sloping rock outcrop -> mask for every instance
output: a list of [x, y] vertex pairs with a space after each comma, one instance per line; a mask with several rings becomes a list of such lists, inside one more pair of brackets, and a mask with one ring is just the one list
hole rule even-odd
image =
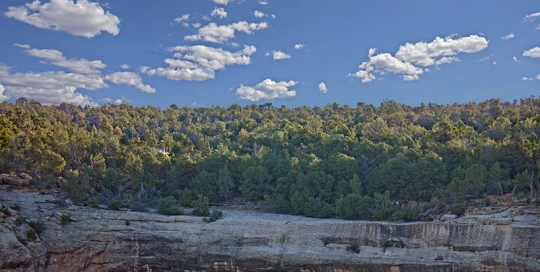
[[[34, 243], [19, 237], [26, 232], [27, 224], [16, 225], [14, 216], [4, 215], [0, 224], [0, 256], [0, 269], [15, 271], [540, 271], [540, 220], [535, 216], [513, 216], [503, 215], [463, 217], [442, 222], [389, 223], [385, 222], [351, 221], [333, 219], [321, 220], [285, 215], [269, 214], [246, 211], [224, 210], [224, 218], [212, 223], [204, 223], [200, 217], [186, 216], [165, 216], [149, 213], [104, 210], [70, 205], [62, 208], [54, 196], [17, 190], [9, 191], [0, 186], [0, 201], [7, 206], [19, 206], [18, 215], [27, 221], [41, 220], [47, 228]], [[70, 214], [71, 223], [61, 226], [61, 214]], [[360, 253], [354, 252], [352, 245], [357, 245]]]

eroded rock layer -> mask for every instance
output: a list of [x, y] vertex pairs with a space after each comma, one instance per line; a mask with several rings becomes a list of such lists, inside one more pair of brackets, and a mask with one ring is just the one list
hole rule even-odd
[[[54, 196], [0, 187], [0, 201], [7, 207], [17, 206], [18, 210], [3, 216], [0, 222], [0, 270], [13, 271], [540, 271], [540, 222], [537, 216], [513, 216], [504, 215], [463, 217], [447, 222], [396, 223], [336, 220], [321, 220], [292, 216], [243, 211], [224, 210], [224, 218], [212, 223], [204, 223], [199, 216], [166, 216], [150, 213], [104, 210], [70, 205], [64, 208]], [[34, 242], [25, 237], [30, 228], [26, 222], [41, 220], [46, 228]], [[71, 223], [61, 225], [61, 214], [69, 214]]]

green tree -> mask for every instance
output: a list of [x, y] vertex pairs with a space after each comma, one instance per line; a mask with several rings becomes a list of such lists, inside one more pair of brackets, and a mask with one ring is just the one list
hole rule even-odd
[[247, 168], [242, 174], [243, 179], [239, 189], [247, 200], [261, 200], [267, 191], [267, 186], [271, 180], [271, 176], [270, 176], [265, 168], [261, 166], [256, 166]]
[[209, 208], [210, 208], [208, 199], [205, 195], [199, 194], [197, 199], [193, 201], [191, 205], [193, 208], [192, 214], [196, 216], [206, 216], [210, 215]]
[[370, 219], [372, 215], [372, 211], [373, 201], [370, 197], [366, 196], [362, 196], [358, 194], [353, 193], [341, 197], [336, 201], [335, 206], [335, 212], [339, 217], [350, 220], [366, 220]]
[[161, 214], [168, 215], [178, 215], [182, 213], [180, 209], [177, 207], [176, 200], [173, 196], [168, 196], [159, 199], [157, 205], [158, 212]]
[[234, 187], [234, 183], [229, 168], [225, 165], [224, 167], [219, 170], [217, 180], [218, 194], [226, 201], [228, 201], [231, 194], [232, 190]]

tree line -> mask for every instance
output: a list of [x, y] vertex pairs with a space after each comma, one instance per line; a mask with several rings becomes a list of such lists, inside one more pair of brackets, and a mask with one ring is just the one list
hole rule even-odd
[[[462, 202], [464, 198], [480, 198], [489, 195], [511, 194], [537, 200], [540, 183], [540, 98], [531, 97], [508, 103], [493, 99], [478, 103], [442, 105], [433, 103], [410, 106], [393, 101], [385, 101], [378, 106], [360, 103], [355, 107], [335, 103], [320, 107], [275, 107], [270, 103], [257, 105], [199, 108], [170, 106], [164, 110], [151, 106], [114, 105], [108, 104], [94, 108], [71, 105], [46, 106], [32, 100], [21, 98], [15, 103], [0, 103], [0, 172], [26, 172], [50, 186], [61, 186], [76, 202], [105, 204], [118, 199], [127, 207], [137, 210], [156, 204], [159, 198], [172, 197], [180, 204], [187, 206], [199, 197], [206, 197], [210, 203], [243, 203], [266, 201], [276, 212], [324, 218], [417, 220], [422, 212], [433, 207], [433, 200], [450, 205]], [[426, 204], [413, 207], [395, 207], [395, 201], [412, 201]]]

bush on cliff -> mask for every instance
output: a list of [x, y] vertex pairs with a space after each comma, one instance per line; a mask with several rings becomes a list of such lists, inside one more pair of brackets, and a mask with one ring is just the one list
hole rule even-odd
[[111, 210], [119, 210], [123, 205], [122, 201], [117, 199], [116, 199], [114, 200], [113, 200], [109, 203], [108, 208]]
[[178, 215], [182, 214], [182, 211], [177, 207], [176, 200], [174, 196], [166, 196], [168, 197], [163, 197], [158, 200], [157, 208], [159, 213], [161, 214], [168, 215]]
[[197, 200], [194, 200], [192, 203], [193, 210], [192, 214], [198, 216], [209, 216], [210, 214], [209, 210], [210, 206], [209, 205], [209, 201], [207, 197], [202, 195], [199, 195]]

